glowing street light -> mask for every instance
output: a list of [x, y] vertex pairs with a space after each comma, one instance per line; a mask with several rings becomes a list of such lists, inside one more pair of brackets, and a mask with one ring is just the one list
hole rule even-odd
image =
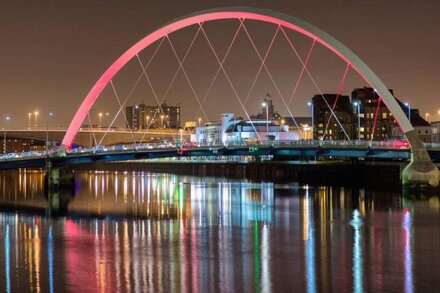
[[311, 106], [311, 116], [312, 120], [311, 125], [312, 123], [311, 128], [311, 137], [313, 141], [314, 137], [314, 104], [312, 102], [308, 102], [307, 104], [310, 108]]
[[103, 127], [102, 126], [102, 119], [103, 113], [100, 112], [98, 115], [99, 115], [99, 128]]
[[163, 129], [164, 127], [164, 117], [166, 116], [162, 115], [161, 116], [161, 125]]
[[150, 116], [148, 115], [146, 116], [146, 120], [147, 130], [149, 127], [149, 122]]
[[35, 127], [39, 126], [38, 125], [37, 123], [39, 112], [37, 111], [34, 112], [35, 118]]
[[198, 118], [198, 127], [200, 127], [202, 120], [202, 118]]
[[357, 116], [358, 132], [358, 141], [360, 141], [360, 106], [361, 102], [359, 101], [354, 102], [353, 104], [357, 109]]
[[429, 112], [425, 113], [425, 119], [428, 123], [430, 121], [428, 120], [430, 115], [429, 113], [428, 113]]
[[46, 115], [46, 137], [45, 146], [45, 150], [47, 157], [49, 154], [48, 150], [49, 140], [48, 134], [49, 122], [49, 118], [53, 116], [55, 114], [52, 112], [47, 112]]
[[265, 102], [263, 102], [262, 105], [265, 109], [266, 107], [266, 137], [268, 140], [268, 127], [269, 123], [268, 118], [268, 104]]
[[[5, 155], [7, 151], [5, 150], [7, 149], [6, 146], [6, 130], [4, 126], [3, 129], [4, 133], [3, 142], [3, 150]], [[11, 119], [11, 117], [10, 116], [6, 116], [5, 119], [5, 121], [6, 123], [10, 121]]]
[[411, 106], [407, 101], [405, 104], [406, 108], [407, 106], [408, 112], [408, 118], [411, 124]]
[[32, 114], [30, 111], [28, 114], [28, 127], [30, 130], [31, 126], [31, 118]]

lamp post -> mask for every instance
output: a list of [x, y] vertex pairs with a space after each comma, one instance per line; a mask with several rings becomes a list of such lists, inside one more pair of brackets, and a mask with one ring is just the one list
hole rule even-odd
[[149, 129], [149, 121], [150, 117], [148, 114], [146, 117], [146, 121], [147, 129]]
[[429, 113], [425, 113], [425, 119], [428, 123], [430, 121], [428, 120], [430, 115]]
[[268, 127], [269, 123], [268, 118], [268, 104], [265, 102], [263, 102], [262, 105], [266, 110], [266, 139], [268, 139]]
[[410, 122], [411, 124], [411, 106], [407, 101], [405, 104], [406, 108], [407, 106], [408, 112], [408, 119]]
[[357, 101], [352, 104], [357, 108], [357, 117], [358, 133], [358, 142], [360, 142], [360, 103], [361, 105], [360, 101]]
[[308, 102], [308, 106], [311, 107], [311, 116], [312, 120], [311, 125], [312, 123], [311, 128], [311, 138], [313, 141], [314, 137], [314, 106], [313, 102]]
[[28, 128], [31, 129], [31, 118], [32, 114], [30, 111], [28, 114]]
[[164, 117], [166, 116], [162, 115], [161, 116], [161, 127], [164, 128]]
[[[3, 127], [4, 134], [3, 141], [3, 147], [4, 153], [5, 155], [7, 151], [5, 150], [7, 149], [6, 144], [6, 129], [7, 128]], [[5, 124], [11, 120], [11, 117], [10, 116], [6, 116], [5, 119]]]
[[202, 119], [203, 118], [198, 118], [198, 127], [200, 127]]
[[98, 115], [99, 117], [99, 128], [102, 128], [102, 119], [103, 113], [100, 112]]
[[37, 121], [39, 113], [40, 112], [36, 111], [34, 112], [35, 118], [35, 127], [37, 127]]
[[45, 151], [47, 156], [49, 156], [48, 148], [49, 142], [48, 130], [49, 126], [49, 118], [53, 116], [53, 112], [47, 112], [46, 115], [46, 132], [45, 147]]

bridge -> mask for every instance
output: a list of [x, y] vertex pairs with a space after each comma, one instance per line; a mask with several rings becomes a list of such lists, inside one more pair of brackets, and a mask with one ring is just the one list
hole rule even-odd
[[[3, 158], [0, 168], [26, 166], [41, 167], [49, 161], [55, 166], [88, 162], [195, 156], [290, 156], [311, 157], [378, 158], [410, 160], [402, 175], [404, 184], [439, 186], [440, 172], [430, 157], [438, 158], [438, 149], [428, 149], [423, 145], [408, 118], [388, 88], [370, 68], [353, 52], [329, 34], [306, 22], [285, 14], [255, 8], [229, 7], [197, 12], [173, 21], [153, 31], [122, 54], [97, 80], [79, 107], [66, 131], [58, 133], [57, 140], [64, 133], [61, 144], [67, 152], [62, 154], [57, 150], [48, 150], [44, 154], [12, 155]], [[134, 129], [128, 133], [116, 133], [112, 128], [118, 119], [123, 119], [125, 124], [129, 125], [124, 108], [141, 80], [161, 110], [153, 115], [161, 115], [163, 126], [165, 113], [162, 107], [179, 73], [186, 82], [192, 99], [193, 118], [203, 116], [205, 121], [213, 121], [211, 112], [230, 104], [230, 111], [235, 108], [253, 128], [254, 138], [239, 144], [230, 144], [222, 131], [222, 144], [186, 148], [181, 133], [178, 146], [147, 145], [143, 150], [143, 137], [150, 129], [136, 135]], [[256, 108], [250, 102], [262, 72], [266, 74], [268, 82], [283, 105], [283, 109], [293, 121], [298, 132], [302, 131], [293, 114], [294, 100], [304, 76], [308, 78], [326, 106], [325, 130], [319, 136], [318, 142], [312, 139], [308, 145], [301, 142], [273, 142], [269, 127], [269, 104], [263, 103], [266, 113], [266, 131], [261, 126], [257, 128], [250, 112]], [[362, 84], [371, 87], [379, 97], [372, 127], [366, 137], [372, 138], [361, 144], [359, 102], [354, 103], [357, 107], [357, 126], [350, 126], [358, 131], [350, 131], [337, 107], [349, 74], [355, 74]], [[341, 61], [342, 73], [333, 74], [328, 78], [343, 75], [336, 85], [334, 102], [328, 102], [311, 69], [311, 58], [317, 46], [328, 51]], [[203, 92], [192, 80], [186, 63], [196, 39], [202, 39], [212, 57], [210, 61], [215, 64], [214, 73]], [[233, 82], [232, 73], [227, 70], [227, 59], [240, 34], [247, 40], [257, 64], [255, 76], [244, 82], [246, 67], [240, 67], [240, 81]], [[381, 104], [386, 106], [409, 145], [410, 149], [397, 149], [374, 140]], [[104, 98], [104, 89], [112, 93], [118, 109], [110, 125], [105, 129], [87, 131], [81, 127], [90, 118], [89, 113], [98, 98]], [[282, 75], [279, 82], [269, 68], [269, 58], [274, 42], [279, 39], [283, 40], [296, 60], [296, 80], [288, 74]], [[172, 76], [171, 82], [159, 93], [158, 86], [154, 84], [154, 71], [149, 68], [161, 48], [166, 45], [178, 68]], [[214, 40], [208, 36], [210, 23], [223, 21], [234, 24], [233, 37], [224, 49], [223, 57], [216, 49]], [[116, 81], [116, 75], [122, 74], [127, 66], [134, 63], [138, 65], [139, 75], [130, 90], [123, 94]], [[261, 51], [250, 33], [250, 26], [257, 22], [269, 26], [272, 32], [267, 49]], [[219, 75], [223, 77], [234, 101], [225, 102], [226, 97], [219, 97], [208, 107], [208, 101]], [[180, 31], [186, 31], [191, 27], [195, 31], [188, 48], [179, 54], [172, 37]], [[326, 144], [326, 136], [331, 135], [330, 126], [339, 126], [342, 140]], [[290, 36], [294, 33], [303, 37], [308, 43], [303, 58], [297, 46], [297, 39]], [[71, 150], [74, 145], [91, 145], [91, 136], [98, 147], [84, 152]], [[132, 148], [121, 145], [110, 148], [111, 143], [127, 139], [132, 139]], [[153, 51], [146, 62], [140, 54], [145, 50]], [[116, 140], [105, 139], [112, 134], [119, 136]], [[197, 60], [197, 65], [210, 63]], [[282, 89], [291, 85], [287, 94]], [[167, 133], [177, 138], [179, 133]], [[239, 89], [244, 85], [248, 85], [248, 89]], [[318, 135], [313, 129], [313, 136]]]
[[[46, 152], [32, 152], [18, 153], [11, 156], [0, 156], [0, 169], [35, 168], [44, 168], [49, 158], [54, 168], [66, 165], [88, 164], [102, 162], [129, 161], [174, 158], [186, 158], [201, 159], [209, 157], [215, 157], [221, 160], [241, 160], [245, 157], [252, 158], [258, 157], [275, 158], [282, 160], [295, 158], [302, 160], [337, 159], [343, 160], [347, 159], [385, 161], [398, 161], [405, 162], [411, 160], [411, 151], [409, 147], [397, 148], [391, 144], [381, 143], [371, 143], [367, 141], [362, 141], [352, 145], [335, 141], [289, 141], [267, 142], [260, 144], [249, 145], [245, 143], [225, 145], [193, 146], [178, 147], [174, 145], [157, 143], [153, 143], [138, 145], [118, 145], [106, 147], [78, 148], [66, 151], [63, 149], [53, 150]], [[433, 161], [440, 162], [440, 144], [425, 144], [429, 154]]]
[[[169, 139], [173, 139], [177, 136], [181, 135], [185, 138], [191, 134], [186, 130], [181, 132], [177, 129], [143, 129], [139, 130], [125, 129], [120, 128], [108, 130], [103, 128], [80, 128], [75, 138], [74, 145], [82, 147], [91, 147], [97, 145], [99, 141], [101, 145], [112, 146], [136, 141], [155, 142], [161, 141]], [[65, 128], [49, 128], [47, 129], [43, 127], [38, 128], [17, 129], [5, 129], [2, 131], [5, 139], [15, 139], [39, 141], [43, 143], [47, 140], [54, 145], [61, 143], [66, 133], [67, 129]]]

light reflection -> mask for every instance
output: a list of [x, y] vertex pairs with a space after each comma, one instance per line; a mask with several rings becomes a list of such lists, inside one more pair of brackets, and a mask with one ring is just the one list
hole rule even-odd
[[[285, 289], [279, 287], [280, 281], [296, 289], [315, 292], [324, 286], [332, 286], [330, 291], [368, 291], [377, 278], [363, 272], [363, 263], [374, 257], [378, 259], [387, 254], [386, 247], [397, 244], [395, 237], [404, 236], [403, 252], [397, 249], [398, 261], [404, 256], [404, 273], [392, 280], [385, 275], [380, 289], [403, 288], [407, 292], [414, 292], [413, 267], [413, 213], [398, 211], [397, 218], [400, 233], [372, 233], [362, 238], [362, 213], [369, 217], [375, 216], [376, 224], [396, 218], [395, 199], [390, 200], [390, 204], [377, 203], [365, 191], [360, 201], [350, 189], [327, 188], [305, 189], [305, 196], [290, 186], [281, 197], [272, 183], [254, 183], [220, 179], [130, 172], [118, 177], [116, 173], [93, 173], [79, 176], [83, 190], [74, 197], [69, 207], [72, 211], [86, 211], [92, 215], [98, 205], [102, 205], [104, 217], [69, 216], [50, 220], [43, 217], [14, 214], [0, 220], [4, 257], [2, 290], [14, 291], [56, 292], [60, 283], [68, 284], [70, 291], [123, 291], [195, 291], [203, 292], [227, 290], [244, 291], [267, 291]], [[37, 174], [23, 173], [22, 185], [27, 181]], [[125, 192], [127, 201], [117, 194], [123, 195], [124, 179], [128, 182]], [[385, 269], [377, 268], [372, 272], [384, 275]], [[96, 177], [98, 182], [98, 198], [94, 194]], [[346, 225], [347, 211], [352, 212], [349, 216], [351, 226]], [[16, 287], [16, 278], [20, 278], [22, 287]], [[28, 194], [39, 194], [29, 187]], [[387, 208], [385, 216], [380, 209]], [[92, 181], [89, 186], [84, 179]], [[387, 265], [384, 260], [379, 266]], [[351, 211], [356, 206], [359, 210]]]
[[48, 235], [48, 245], [47, 249], [48, 257], [48, 263], [49, 283], [49, 292], [52, 293], [54, 292], [54, 260], [53, 241], [53, 230], [52, 225], [50, 225]]
[[413, 276], [413, 269], [412, 250], [411, 245], [412, 237], [411, 239], [412, 233], [411, 234], [412, 223], [411, 214], [409, 210], [405, 209], [403, 216], [402, 226], [404, 230], [404, 256], [405, 278], [405, 293], [411, 293], [414, 291]]
[[309, 194], [309, 190], [307, 187], [305, 198], [303, 202], [304, 210], [304, 228], [305, 244], [306, 249], [305, 254], [306, 269], [307, 283], [307, 292], [311, 293], [316, 292], [316, 282], [315, 259], [315, 247], [314, 222], [312, 206], [312, 199]]
[[10, 249], [9, 224], [6, 224], [4, 239], [5, 262], [5, 266], [6, 284], [6, 292], [11, 292], [11, 285], [10, 266], [11, 266], [10, 261]]
[[364, 292], [363, 287], [363, 267], [362, 252], [361, 233], [362, 219], [360, 213], [358, 209], [354, 210], [352, 215], [352, 219], [349, 224], [354, 228], [353, 245], [353, 281], [354, 285], [353, 290], [356, 293]]

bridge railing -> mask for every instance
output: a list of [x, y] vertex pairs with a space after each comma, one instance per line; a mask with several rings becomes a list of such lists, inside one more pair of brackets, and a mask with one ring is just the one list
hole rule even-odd
[[[185, 143], [181, 146], [169, 142], [155, 143], [131, 144], [126, 144], [111, 146], [107, 146], [101, 145], [90, 148], [77, 148], [67, 151], [67, 154], [91, 154], [107, 152], [145, 151], [146, 150], [160, 150], [165, 148], [174, 149], [181, 147], [188, 149], [209, 148], [234, 148], [259, 146], [264, 147], [311, 147], [334, 148], [355, 148], [387, 149], [391, 150], [406, 149], [410, 147], [406, 141], [402, 140], [378, 141], [357, 140], [352, 143], [345, 141], [317, 140], [283, 140], [281, 141], [263, 141], [258, 143], [252, 142], [229, 142], [225, 144], [205, 144]], [[34, 158], [38, 158], [50, 156], [64, 156], [66, 153], [62, 147], [52, 148], [47, 151], [34, 151], [18, 153], [11, 153], [0, 155], [0, 160], [12, 160]], [[440, 143], [423, 143], [428, 150], [440, 150]]]

